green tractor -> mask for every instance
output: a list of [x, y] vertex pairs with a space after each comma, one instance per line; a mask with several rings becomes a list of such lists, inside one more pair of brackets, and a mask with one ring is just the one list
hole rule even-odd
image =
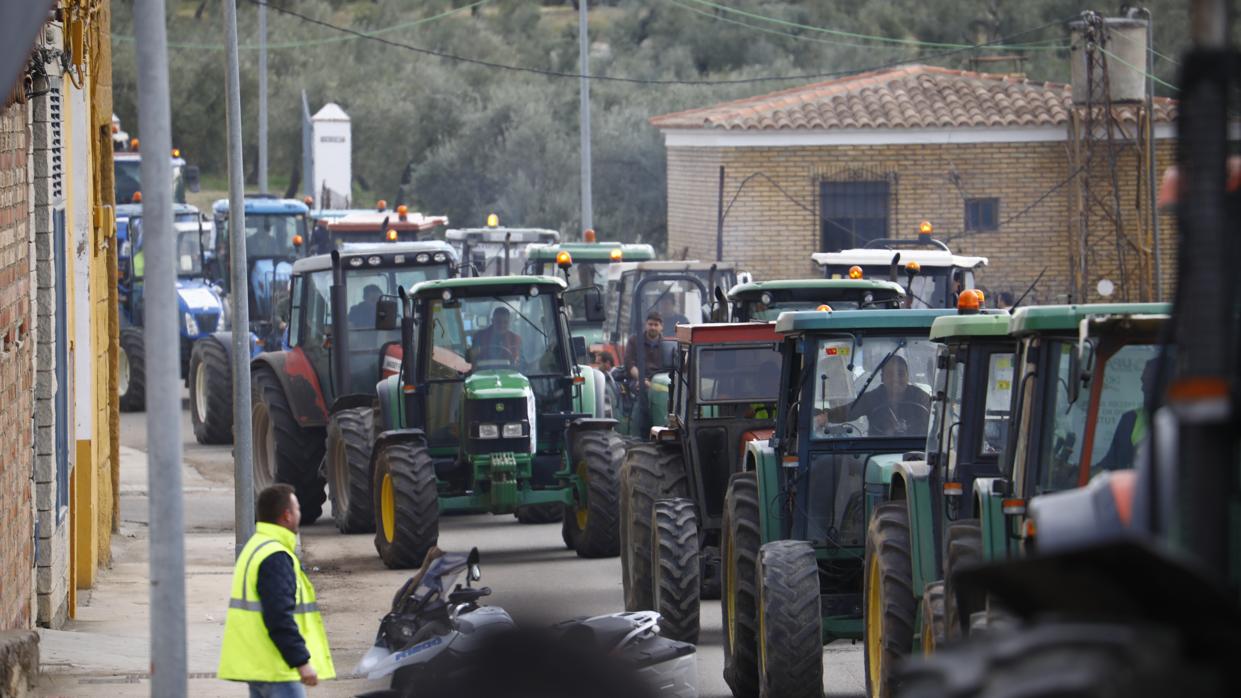
[[775, 322], [781, 339], [782, 364], [775, 431], [769, 442], [748, 443], [744, 471], [731, 476], [724, 503], [721, 560], [726, 679], [736, 696], [819, 696], [822, 688], [822, 645], [835, 639], [862, 639], [862, 590], [866, 511], [864, 475], [872, 461], [898, 461], [925, 448], [937, 351], [928, 334], [935, 319], [953, 311], [936, 309], [786, 312]]
[[529, 521], [547, 520], [547, 512], [563, 512], [564, 543], [583, 557], [606, 557], [618, 554], [616, 478], [622, 450], [606, 405], [604, 375], [590, 366], [575, 366], [572, 360], [583, 341], [570, 338], [562, 296], [566, 283], [543, 275], [432, 280], [415, 286], [404, 296], [401, 317], [403, 356], [401, 371], [378, 384], [381, 432], [372, 455], [376, 549], [386, 565], [395, 568], [417, 566], [438, 538], [440, 513], [526, 513]]
[[730, 289], [727, 295], [731, 305], [731, 318], [733, 322], [775, 321], [782, 312], [819, 309], [826, 304], [830, 310], [844, 310], [903, 307], [905, 303], [905, 290], [898, 284], [890, 281], [861, 279], [834, 279], [800, 279], [742, 283]]

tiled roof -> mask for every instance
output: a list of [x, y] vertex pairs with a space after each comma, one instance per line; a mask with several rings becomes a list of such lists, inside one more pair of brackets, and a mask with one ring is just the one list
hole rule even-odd
[[[912, 65], [861, 74], [697, 109], [656, 116], [649, 122], [662, 129], [717, 129], [755, 131], [906, 128], [1002, 127], [1061, 126], [1067, 124], [1072, 106], [1070, 85], [1034, 81], [1022, 77], [947, 69], [924, 65]], [[1171, 123], [1176, 117], [1176, 100], [1158, 97], [1155, 101], [1156, 122]], [[1114, 108], [1121, 122], [1132, 122], [1137, 116], [1137, 106], [1118, 104]]]

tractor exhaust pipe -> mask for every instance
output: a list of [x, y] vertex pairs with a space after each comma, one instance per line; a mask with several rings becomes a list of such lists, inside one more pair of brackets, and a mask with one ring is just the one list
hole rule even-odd
[[341, 262], [339, 251], [333, 249], [331, 253], [333, 281], [330, 290], [330, 298], [332, 317], [332, 332], [329, 352], [332, 378], [333, 399], [350, 393], [349, 377], [349, 357], [348, 308], [345, 280], [345, 271]]

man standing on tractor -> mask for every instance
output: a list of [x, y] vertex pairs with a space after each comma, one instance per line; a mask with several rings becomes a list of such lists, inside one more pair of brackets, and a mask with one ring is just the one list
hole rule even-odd
[[311, 238], [310, 250], [311, 254], [327, 254], [331, 252], [333, 246], [326, 220], [321, 218], [316, 221]]
[[374, 284], [369, 284], [363, 288], [363, 299], [349, 310], [348, 320], [351, 328], [360, 329], [374, 329], [377, 305], [383, 293], [382, 289]]
[[816, 416], [816, 428], [825, 430], [828, 422], [852, 422], [864, 416], [868, 418], [869, 434], [874, 435], [907, 436], [925, 433], [928, 427], [930, 397], [925, 391], [908, 383], [908, 364], [904, 357], [893, 354], [888, 357], [881, 370], [882, 384], [879, 388], [862, 393], [850, 404], [830, 408]]
[[324, 624], [317, 608], [315, 591], [296, 556], [295, 549], [301, 514], [297, 498], [291, 485], [277, 484], [266, 488], [258, 494], [256, 531], [239, 554], [235, 567], [217, 676], [222, 679], [248, 682], [251, 698], [296, 698], [305, 696], [304, 686], [314, 686], [335, 676]]
[[[624, 363], [632, 388], [631, 394], [640, 395], [649, 389], [651, 375], [665, 367], [664, 354], [662, 348], [664, 324], [662, 314], [653, 310], [646, 315], [645, 331], [641, 336], [635, 335], [629, 337], [625, 347]], [[634, 434], [645, 434], [650, 428], [651, 416], [645, 399], [634, 399], [630, 422], [634, 425]], [[639, 363], [639, 352], [643, 360]]]
[[507, 361], [515, 365], [519, 362], [521, 353], [521, 337], [509, 329], [511, 316], [510, 310], [504, 307], [496, 307], [493, 311], [490, 325], [475, 334], [472, 350], [472, 361], [499, 360]]

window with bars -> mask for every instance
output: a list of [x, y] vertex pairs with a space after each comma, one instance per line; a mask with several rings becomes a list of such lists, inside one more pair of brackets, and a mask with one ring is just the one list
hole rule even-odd
[[891, 194], [891, 182], [882, 180], [868, 181], [822, 181], [821, 186], [821, 251], [836, 251], [863, 246], [869, 241], [888, 237]]
[[994, 197], [988, 198], [974, 198], [965, 200], [964, 218], [966, 231], [984, 232], [999, 230], [999, 199]]

